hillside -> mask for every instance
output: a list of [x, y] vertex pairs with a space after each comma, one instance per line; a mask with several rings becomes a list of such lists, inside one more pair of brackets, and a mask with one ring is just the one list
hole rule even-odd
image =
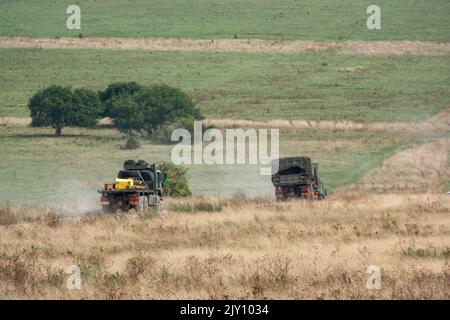
[[188, 52], [168, 52], [135, 50], [69, 49], [0, 49], [0, 69], [2, 73], [2, 90], [0, 94], [0, 116], [28, 116], [28, 111], [24, 107], [31, 96], [37, 89], [52, 84], [58, 84], [102, 90], [112, 81], [137, 81], [144, 84], [163, 83], [182, 88], [192, 96], [206, 117], [257, 120], [280, 119], [333, 120], [408, 122], [423, 121], [449, 107], [448, 98], [450, 94], [450, 67], [447, 56], [375, 54], [377, 55], [336, 53], [332, 51], [284, 54], [268, 53]]

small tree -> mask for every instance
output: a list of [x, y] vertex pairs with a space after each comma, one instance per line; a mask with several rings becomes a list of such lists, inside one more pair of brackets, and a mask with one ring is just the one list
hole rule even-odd
[[187, 173], [187, 169], [169, 162], [164, 162], [160, 164], [160, 167], [165, 176], [164, 189], [166, 195], [173, 197], [184, 197], [192, 195], [192, 193], [189, 187]]
[[39, 90], [29, 101], [28, 106], [32, 120], [31, 125], [35, 127], [50, 126], [54, 128], [57, 136], [61, 135], [63, 127], [68, 126], [90, 127], [95, 125], [103, 110], [102, 105], [96, 93], [86, 89], [78, 89], [73, 92], [71, 88], [54, 85], [45, 89]]

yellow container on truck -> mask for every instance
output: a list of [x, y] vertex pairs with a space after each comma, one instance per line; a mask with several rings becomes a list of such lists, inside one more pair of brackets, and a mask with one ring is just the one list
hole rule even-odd
[[134, 186], [134, 179], [131, 178], [125, 179], [116, 178], [115, 183], [115, 189], [120, 190], [133, 188]]

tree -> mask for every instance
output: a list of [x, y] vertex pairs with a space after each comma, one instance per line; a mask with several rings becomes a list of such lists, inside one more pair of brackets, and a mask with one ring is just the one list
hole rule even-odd
[[97, 93], [88, 89], [83, 88], [79, 89], [76, 89], [73, 94], [73, 98], [76, 109], [72, 114], [71, 120], [74, 122], [71, 125], [82, 127], [92, 127], [96, 125], [98, 120], [101, 116], [104, 110], [101, 102]]
[[133, 135], [134, 131], [140, 133], [145, 125], [146, 118], [145, 114], [145, 110], [140, 106], [133, 95], [121, 94], [116, 96], [112, 97], [111, 102], [112, 109], [109, 110], [114, 112], [112, 117], [114, 126], [120, 131], [128, 135]]
[[32, 120], [31, 125], [35, 127], [50, 126], [54, 128], [57, 136], [61, 135], [63, 127], [68, 126], [91, 127], [95, 125], [103, 110], [102, 105], [96, 93], [87, 89], [78, 89], [74, 91], [69, 87], [53, 85], [45, 89], [39, 90], [29, 101], [28, 106]]
[[148, 89], [140, 91], [136, 96], [139, 104], [147, 111], [147, 120], [145, 130], [150, 134], [160, 126], [176, 121], [182, 118], [191, 118], [195, 120], [204, 119], [200, 112], [195, 106], [191, 98], [181, 90], [177, 88], [170, 87], [166, 85], [154, 85]]
[[123, 95], [128, 96], [133, 95], [145, 87], [134, 82], [119, 82], [115, 83], [109, 85], [103, 92], [99, 92], [100, 99], [104, 105], [104, 112], [103, 117], [114, 117], [114, 114], [112, 104], [113, 99], [118, 96]]
[[121, 131], [130, 134], [133, 132], [145, 133], [150, 136], [159, 128], [168, 124], [174, 123], [183, 118], [195, 120], [203, 119], [203, 117], [189, 96], [181, 90], [165, 85], [155, 85], [150, 87], [143, 87], [131, 94], [125, 91], [114, 95], [108, 100], [109, 106], [109, 114], [113, 120], [114, 125]]

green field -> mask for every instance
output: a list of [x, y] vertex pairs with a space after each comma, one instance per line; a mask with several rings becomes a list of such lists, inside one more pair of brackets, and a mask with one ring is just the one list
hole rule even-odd
[[[157, 162], [170, 160], [171, 145], [160, 145], [143, 142], [141, 149], [133, 151], [121, 150], [120, 147], [124, 142], [119, 132], [108, 129], [97, 129], [93, 130], [69, 128], [63, 129], [63, 136], [58, 138], [54, 136], [53, 130], [44, 128], [10, 127], [0, 127], [0, 174], [4, 179], [4, 183], [0, 184], [0, 204], [9, 201], [14, 204], [38, 203], [49, 204], [64, 204], [80, 208], [97, 203], [98, 197], [97, 191], [104, 183], [112, 181], [126, 159], [144, 159]], [[321, 176], [330, 191], [352, 183], [359, 179], [372, 168], [379, 164], [383, 158], [413, 142], [412, 138], [390, 137], [382, 134], [374, 135], [369, 133], [351, 132], [284, 131], [280, 135], [280, 149], [281, 155], [307, 154], [320, 163]], [[228, 196], [238, 193], [266, 196], [273, 194], [270, 176], [260, 176], [259, 166], [243, 165], [189, 165], [190, 186], [196, 195]]]
[[448, 107], [450, 95], [450, 64], [447, 56], [373, 56], [326, 53], [282, 54], [175, 52], [161, 52], [106, 50], [80, 50], [0, 49], [0, 116], [29, 116], [25, 106], [28, 100], [37, 89], [52, 84], [59, 84], [103, 90], [109, 83], [120, 81], [136, 81], [143, 84], [164, 83], [181, 88], [193, 96], [198, 105], [208, 118], [232, 118], [262, 120], [273, 119], [328, 119], [341, 120], [346, 119], [370, 122], [375, 121], [421, 121]]
[[66, 9], [72, 2], [48, 0], [35, 1], [13, 0], [0, 0], [0, 36], [78, 36], [81, 32], [83, 36], [144, 37], [180, 37], [208, 39], [213, 38], [255, 38], [288, 39], [339, 40], [351, 39], [370, 40], [417, 40], [450, 41], [449, 21], [450, 13], [450, 2], [446, 0], [398, 0], [394, 1], [379, 0], [374, 3], [381, 7], [382, 31], [369, 31], [366, 26], [367, 15], [366, 10], [372, 2], [356, 0], [331, 1], [299, 0], [283, 0], [279, 1], [261, 0], [193, 0], [189, 1], [163, 0], [118, 0], [114, 1], [98, 0], [80, 0], [76, 2], [81, 7], [81, 30], [68, 30], [65, 22], [67, 18]]

